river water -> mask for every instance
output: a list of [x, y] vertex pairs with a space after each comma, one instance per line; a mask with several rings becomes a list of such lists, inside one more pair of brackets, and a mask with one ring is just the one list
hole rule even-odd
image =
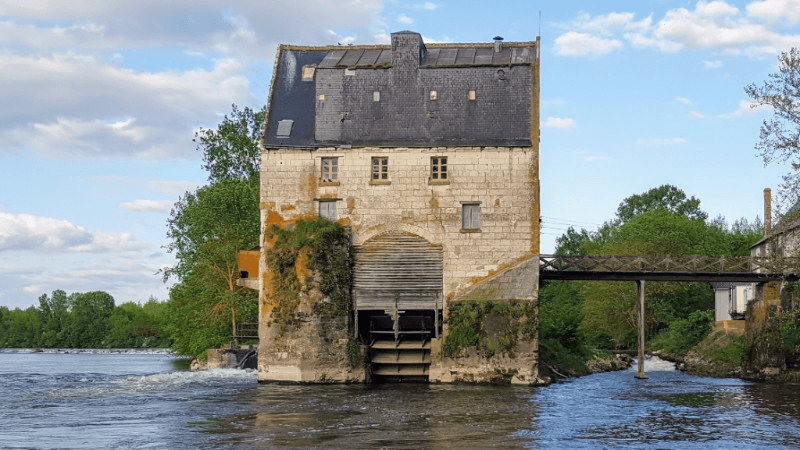
[[154, 449], [223, 448], [530, 448], [554, 449], [581, 448], [725, 449], [800, 448], [800, 386], [755, 384], [733, 379], [713, 379], [688, 376], [662, 361], [647, 361], [648, 380], [635, 380], [635, 369], [583, 377], [545, 387], [404, 384], [386, 385], [297, 385], [257, 384], [255, 372], [229, 369], [195, 373], [175, 370], [172, 356], [165, 354], [67, 354], [0, 351], [0, 448], [51, 449], [139, 448]]

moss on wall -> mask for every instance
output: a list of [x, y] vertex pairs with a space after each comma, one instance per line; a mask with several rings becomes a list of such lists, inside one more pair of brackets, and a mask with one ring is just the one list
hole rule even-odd
[[476, 347], [484, 357], [491, 357], [497, 354], [507, 354], [512, 356], [519, 339], [536, 340], [538, 327], [535, 301], [514, 301], [502, 302], [483, 300], [470, 300], [450, 303], [448, 307], [448, 331], [443, 348], [444, 356], [455, 357], [465, 348]]
[[[266, 257], [268, 269], [271, 273], [273, 307], [269, 321], [284, 327], [295, 327], [311, 313], [323, 317], [347, 317], [351, 309], [352, 301], [350, 291], [353, 261], [349, 231], [339, 224], [322, 219], [298, 221], [284, 228], [274, 225], [267, 229], [267, 239], [274, 242]], [[313, 311], [307, 312], [300, 311], [301, 294], [308, 294], [314, 289], [318, 289], [324, 297], [324, 301], [318, 301], [313, 304]]]

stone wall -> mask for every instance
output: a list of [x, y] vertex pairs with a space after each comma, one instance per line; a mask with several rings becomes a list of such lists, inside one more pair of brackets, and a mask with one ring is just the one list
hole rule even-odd
[[745, 336], [748, 353], [745, 365], [745, 376], [749, 378], [762, 379], [776, 379], [786, 372], [786, 354], [780, 332], [782, 318], [781, 297], [785, 287], [784, 283], [778, 282], [770, 282], [757, 285], [755, 299], [749, 303], [747, 307]]
[[449, 320], [445, 325], [444, 338], [433, 347], [430, 380], [444, 382], [473, 382], [532, 385], [545, 383], [539, 377], [538, 356], [538, 255], [525, 258], [478, 282], [472, 287], [450, 301], [448, 307]]
[[264, 247], [267, 261], [263, 266], [263, 283], [260, 304], [258, 370], [260, 380], [301, 382], [344, 382], [365, 380], [364, 362], [359, 349], [354, 343], [350, 311], [352, 306], [350, 290], [351, 268], [351, 251], [349, 234], [342, 227], [323, 220], [316, 220], [271, 227], [266, 233]]
[[[318, 216], [319, 200], [336, 200], [337, 221], [352, 228], [354, 245], [359, 245], [374, 236], [392, 230], [406, 231], [443, 246], [444, 297], [455, 295], [471, 286], [475, 280], [533, 253], [538, 253], [538, 156], [534, 149], [523, 147], [394, 148], [362, 147], [358, 148], [324, 148], [315, 150], [271, 149], [262, 152], [262, 222], [267, 226]], [[462, 202], [480, 202], [480, 230], [462, 230], [461, 225]], [[430, 180], [430, 163], [433, 156], [447, 156], [448, 182]], [[389, 181], [371, 182], [372, 157], [388, 157]], [[338, 179], [334, 182], [320, 181], [322, 157], [337, 157]]]

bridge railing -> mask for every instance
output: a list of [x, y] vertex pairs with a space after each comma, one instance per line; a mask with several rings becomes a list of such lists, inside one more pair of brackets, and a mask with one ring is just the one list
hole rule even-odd
[[233, 338], [244, 339], [258, 339], [258, 323], [248, 323], [236, 323], [236, 334]]
[[570, 256], [540, 255], [540, 271], [573, 271], [596, 272], [651, 272], [674, 273], [678, 272], [711, 273], [746, 273], [750, 272], [792, 274], [800, 273], [800, 258], [793, 257], [713, 256]]

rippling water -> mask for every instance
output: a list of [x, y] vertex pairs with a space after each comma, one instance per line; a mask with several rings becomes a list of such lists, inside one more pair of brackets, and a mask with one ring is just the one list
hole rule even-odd
[[0, 353], [0, 447], [7, 448], [431, 448], [699, 448], [800, 448], [800, 387], [793, 385], [759, 385], [728, 378], [723, 380], [686, 376], [663, 362], [647, 362], [648, 380], [635, 380], [634, 370], [588, 376], [542, 388], [459, 385], [296, 385], [256, 384], [256, 373], [229, 369], [197, 373], [175, 371], [169, 355]]

